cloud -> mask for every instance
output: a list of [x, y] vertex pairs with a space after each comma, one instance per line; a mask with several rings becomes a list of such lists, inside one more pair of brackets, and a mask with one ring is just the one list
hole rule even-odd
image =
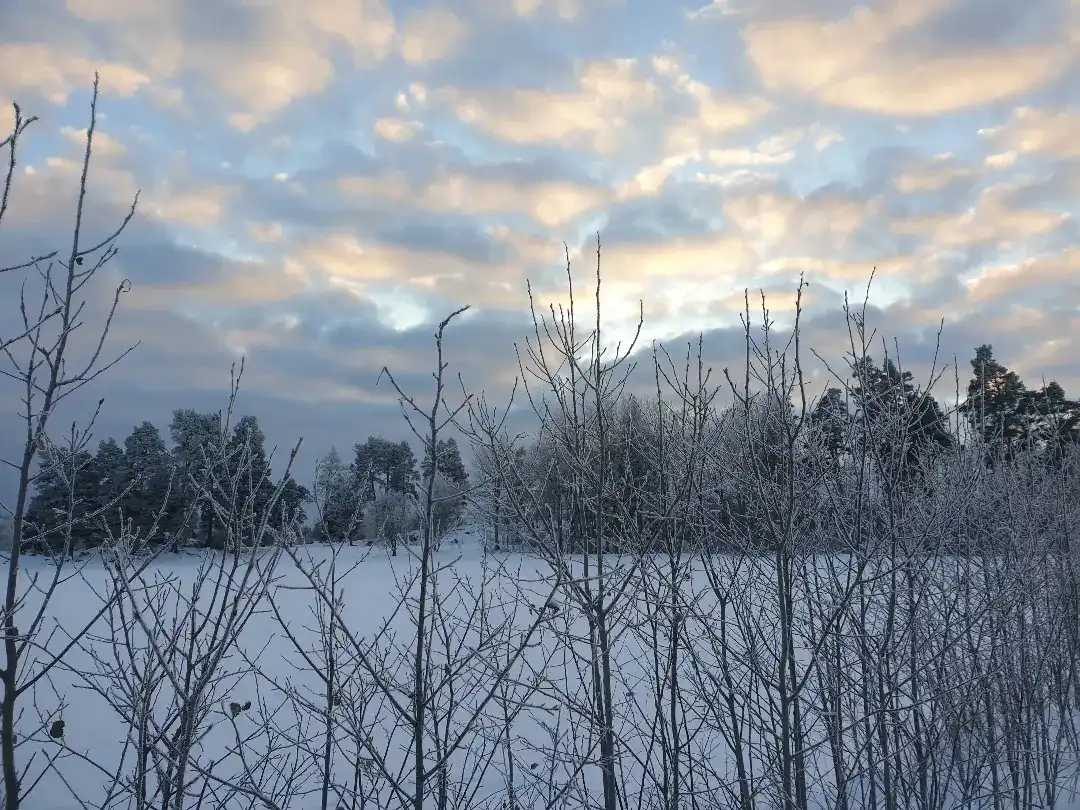
[[531, 19], [552, 16], [563, 21], [572, 21], [590, 12], [600, 12], [613, 10], [622, 4], [622, 0], [512, 0], [508, 3], [503, 0], [476, 0], [485, 12], [498, 15], [510, 14], [523, 19]]
[[1080, 279], [1075, 271], [1080, 262], [1080, 246], [1072, 246], [1064, 250], [1027, 259], [1020, 262], [986, 267], [969, 284], [973, 300], [979, 303], [1007, 300], [1016, 303], [1021, 302], [1038, 305], [1066, 299], [1075, 300], [1080, 294]]
[[402, 58], [408, 63], [417, 64], [441, 60], [453, 55], [466, 43], [468, 29], [460, 18], [445, 8], [434, 7], [413, 12], [404, 20], [400, 33], [400, 49]]
[[1032, 43], [1000, 45], [978, 42], [945, 53], [915, 46], [919, 31], [930, 31], [945, 5], [937, 0], [888, 0], [873, 6], [858, 6], [840, 20], [802, 16], [752, 22], [742, 31], [747, 53], [765, 88], [814, 98], [834, 106], [898, 116], [926, 117], [1012, 98], [1039, 88], [1058, 77], [1076, 60], [1075, 44], [1068, 37], [1048, 36]]
[[641, 71], [638, 60], [620, 58], [589, 62], [579, 70], [575, 88], [561, 91], [530, 89], [501, 90], [444, 86], [437, 91], [438, 98], [450, 107], [460, 120], [506, 141], [524, 145], [557, 142], [584, 144], [602, 153], [615, 150], [634, 116], [653, 107], [659, 99], [659, 91], [655, 83]]
[[[110, 135], [98, 129], [94, 134], [93, 145], [95, 155], [100, 159], [106, 160], [126, 154], [128, 150], [125, 146]], [[87, 128], [79, 129], [65, 125], [60, 131], [63, 136], [81, 147], [85, 147]]]
[[404, 171], [392, 170], [376, 175], [349, 175], [339, 178], [338, 187], [346, 194], [355, 197], [370, 197], [405, 202], [427, 211], [444, 213], [489, 214], [504, 212], [519, 212], [527, 214], [540, 224], [552, 227], [565, 224], [584, 213], [595, 209], [612, 196], [610, 190], [566, 179], [552, 179], [513, 177], [512, 167], [495, 165], [484, 169], [463, 170], [439, 166], [425, 182], [413, 181]]
[[1080, 110], [1062, 110], [1053, 112], [1043, 109], [1021, 106], [1014, 110], [1009, 121], [1001, 126], [980, 130], [980, 134], [988, 138], [1008, 155], [1027, 155], [1042, 154], [1065, 158], [1080, 158]]
[[226, 118], [232, 126], [248, 132], [296, 100], [328, 89], [338, 73], [333, 54], [343, 50], [355, 66], [370, 66], [389, 55], [396, 32], [395, 19], [381, 0], [308, 0], [303, 3], [277, 6], [229, 0], [213, 4], [197, 0], [166, 0], [152, 4], [76, 0], [68, 5], [77, 31], [86, 22], [108, 24], [97, 44], [123, 62], [125, 73], [118, 67], [113, 81], [129, 84], [188, 82], [192, 79], [222, 95], [231, 109]]
[[962, 212], [918, 214], [895, 221], [892, 227], [894, 233], [919, 236], [930, 239], [935, 246], [946, 248], [996, 244], [1008, 250], [1027, 240], [1046, 234], [1071, 219], [1070, 213], [1012, 205], [1008, 197], [1016, 190], [1011, 184], [998, 184], [989, 187], [981, 193], [973, 208]]
[[376, 119], [374, 127], [375, 134], [386, 141], [400, 142], [410, 140], [423, 128], [420, 122], [391, 117]]
[[961, 165], [951, 153], [942, 153], [903, 170], [893, 179], [894, 186], [904, 194], [940, 191], [956, 183], [967, 183], [979, 176], [976, 167]]
[[[40, 115], [19, 152], [13, 202], [0, 228], [0, 266], [70, 246], [93, 70], [100, 69], [102, 94], [83, 230], [88, 240], [110, 233], [140, 192], [138, 210], [85, 312], [99, 319], [122, 277], [133, 281], [113, 325], [112, 349], [143, 340], [139, 350], [87, 391], [87, 403], [108, 396], [102, 431], [125, 431], [144, 417], [167, 423], [171, 407], [221, 407], [231, 363], [246, 354], [244, 409], [258, 414], [272, 440], [285, 445], [304, 433], [310, 457], [377, 432], [407, 439], [391, 390], [375, 383], [384, 362], [422, 392], [430, 382], [432, 324], [463, 303], [475, 309], [451, 330], [452, 359], [472, 388], [505, 397], [518, 367], [513, 345], [529, 332], [527, 280], [538, 308], [567, 302], [565, 257], [569, 249], [580, 316], [589, 320], [597, 233], [601, 233], [605, 335], [629, 339], [643, 298], [646, 340], [681, 341], [706, 332], [707, 362], [739, 364], [743, 291], [766, 290], [774, 318], [787, 325], [799, 276], [807, 277], [806, 344], [835, 359], [844, 351], [839, 315], [845, 289], [860, 297], [873, 270], [871, 321], [925, 371], [944, 317], [942, 353], [964, 357], [985, 341], [1025, 377], [1058, 376], [1073, 395], [1080, 383], [1067, 330], [1080, 326], [1080, 289], [1074, 279], [1080, 241], [1079, 5], [1065, 0], [893, 0], [859, 5], [853, 0], [730, 0], [684, 4], [627, 4], [614, 0], [312, 0], [287, 4], [226, 0], [51, 0], [6, 8], [0, 39], [0, 101], [18, 99], [26, 114]], [[19, 277], [0, 275], [0, 337], [13, 329]], [[0, 408], [18, 395], [0, 380]]]
[[694, 111], [689, 114], [674, 116], [665, 133], [666, 148], [670, 152], [691, 152], [707, 148], [717, 136], [739, 130], [761, 118], [774, 108], [772, 103], [761, 97], [722, 91], [684, 71], [678, 60], [667, 57], [653, 58], [653, 69], [670, 82], [674, 92], [691, 100]]
[[95, 70], [100, 74], [101, 87], [105, 92], [125, 96], [131, 96], [150, 85], [152, 80], [148, 75], [127, 64], [112, 61], [102, 62], [83, 55], [70, 53], [49, 43], [37, 42], [4, 43], [0, 50], [0, 92], [13, 98], [20, 90], [33, 89], [54, 104], [64, 104], [74, 91], [91, 87]]

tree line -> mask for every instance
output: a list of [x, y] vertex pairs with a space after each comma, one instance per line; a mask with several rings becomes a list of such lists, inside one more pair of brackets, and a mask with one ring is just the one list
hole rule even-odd
[[[221, 413], [176, 409], [169, 426], [170, 448], [156, 425], [146, 420], [134, 427], [121, 446], [113, 437], [102, 440], [93, 454], [84, 449], [41, 467], [28, 513], [27, 551], [58, 551], [70, 541], [73, 547], [94, 548], [126, 530], [136, 530], [150, 542], [223, 549], [222, 519], [197, 492], [215, 447], [240, 464], [239, 448], [245, 447], [255, 470], [270, 470], [265, 437], [255, 416], [243, 416], [227, 431]], [[1056, 380], [1032, 390], [984, 344], [975, 349], [965, 396], [954, 419], [947, 409], [889, 357], [877, 364], [868, 356], [852, 366], [854, 382], [847, 393], [833, 386], [816, 399], [810, 418], [813, 439], [836, 465], [854, 457], [868, 437], [888, 435], [897, 446], [881, 445], [879, 453], [903, 452], [907, 475], [925, 475], [935, 456], [959, 443], [979, 443], [990, 465], [1028, 451], [1054, 458], [1080, 438], [1080, 402], [1069, 398]], [[310, 507], [315, 521], [307, 530], [308, 541], [386, 542], [393, 553], [418, 524], [413, 503], [432, 463], [428, 449], [419, 464], [410, 443], [371, 436], [356, 445], [347, 464], [335, 446], [317, 463], [313, 492], [287, 473], [279, 482], [267, 473], [246, 486], [257, 510], [281, 487], [269, 520], [277, 524], [291, 515], [306, 523]], [[439, 439], [436, 454], [437, 518], [444, 529], [460, 521], [469, 498], [489, 507], [487, 539], [495, 549], [528, 542], [509, 534], [500, 505], [514, 486], [534, 490], [536, 508], [559, 514], [560, 542], [567, 551], [584, 551], [584, 530], [595, 518], [595, 507], [573, 510], [569, 479], [541, 474], [557, 455], [551, 432], [516, 446], [518, 481], [494, 474], [497, 457], [490, 447], [474, 446], [478, 485], [473, 489], [456, 439]], [[603, 510], [641, 533], [645, 532], [639, 494], [657, 479], [658, 420], [632, 393], [619, 399], [608, 414], [611, 450], [605, 460], [613, 483]], [[746, 519], [746, 495], [735, 485], [717, 491], [715, 506], [731, 521]], [[709, 431], [722, 434], [735, 411], [715, 411]], [[878, 429], [900, 417], [900, 432]]]
[[[361, 541], [367, 538], [390, 540], [395, 554], [400, 537], [416, 527], [409, 507], [432, 461], [428, 451], [419, 465], [409, 442], [393, 442], [375, 435], [354, 446], [354, 458], [346, 466], [335, 447], [318, 465], [313, 491], [297, 482], [289, 471], [275, 481], [264, 434], [256, 416], [243, 415], [230, 427], [222, 412], [175, 409], [168, 430], [171, 447], [153, 422], [143, 420], [121, 443], [111, 437], [101, 440], [93, 454], [87, 449], [47, 454], [37, 474], [27, 512], [24, 551], [56, 553], [65, 549], [94, 548], [126, 533], [139, 536], [144, 543], [224, 549], [226, 517], [213, 508], [213, 480], [240, 482], [229, 497], [250, 503], [256, 513], [272, 503], [268, 520], [275, 526], [291, 520], [307, 523], [309, 509], [314, 503], [316, 521], [308, 530], [308, 539]], [[435, 454], [440, 494], [459, 493], [440, 504], [439, 517], [448, 524], [460, 519], [468, 477], [455, 439], [441, 440]], [[255, 475], [236, 476], [242, 468], [257, 471]], [[214, 464], [224, 468], [211, 475]]]
[[[852, 362], [847, 390], [831, 386], [814, 400], [796, 450], [807, 458], [822, 450], [829, 464], [851, 465], [871, 443], [874, 456], [882, 460], [895, 456], [905, 482], [922, 481], [925, 488], [933, 486], [936, 462], [956, 449], [980, 453], [987, 465], [1014, 460], [1025, 452], [1052, 463], [1080, 441], [1080, 401], [1068, 398], [1057, 381], [1029, 390], [1019, 376], [996, 359], [991, 344], [976, 348], [965, 398], [954, 409], [944, 405], [919, 383], [888, 356], [879, 363], [865, 355]], [[475, 448], [480, 484], [475, 494], [489, 516], [489, 536], [496, 546], [529, 544], [528, 539], [509, 527], [521, 522], [505, 508], [505, 502], [528, 500], [534, 511], [555, 513], [560, 546], [567, 552], [591, 551], [584, 538], [597, 518], [597, 503], [578, 504], [571, 477], [545, 474], [561, 453], [556, 432], [547, 431], [524, 442], [503, 442]], [[594, 453], [589, 465], [605, 468], [609, 484], [601, 506], [615, 537], [656, 535], [647, 530], [640, 493], [658, 485], [664, 473], [658, 465], [662, 447], [662, 421], [655, 406], [649, 408], [632, 393], [614, 399], [605, 409], [607, 452]], [[727, 444], [726, 452], [748, 451], [749, 439], [739, 422], [742, 407], [737, 403], [708, 413], [701, 438], [706, 445]], [[748, 522], [750, 494], [737, 478], [722, 475], [708, 491], [712, 509], [730, 525]], [[770, 426], [753, 449], [766, 466], [779, 464], [784, 452], [785, 432], [771, 412]], [[515, 476], [499, 472], [500, 461], [512, 443]], [[789, 428], [797, 421], [796, 405], [789, 399], [780, 410]], [[613, 539], [605, 551], [619, 551]], [[766, 404], [760, 399], [755, 407], [762, 410]]]

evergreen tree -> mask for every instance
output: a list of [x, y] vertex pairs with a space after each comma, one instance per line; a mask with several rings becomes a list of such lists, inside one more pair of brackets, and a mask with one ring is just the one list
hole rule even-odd
[[106, 531], [103, 525], [103, 535], [119, 536], [123, 530], [121, 519], [123, 504], [122, 496], [127, 484], [126, 462], [124, 451], [112, 437], [100, 442], [93, 461], [94, 472], [98, 482], [98, 492], [97, 497], [100, 504], [105, 510], [100, 519], [109, 527]]
[[350, 543], [362, 537], [362, 515], [357, 511], [358, 501], [366, 487], [370, 485], [370, 475], [358, 476], [354, 468], [345, 466], [336, 447], [332, 447], [326, 457], [320, 460], [316, 470], [316, 488], [319, 516], [316, 526], [316, 536], [333, 542], [348, 539]]
[[287, 473], [281, 484], [281, 491], [278, 499], [273, 508], [271, 515], [271, 525], [277, 529], [287, 520], [295, 520], [302, 524], [308, 519], [303, 505], [313, 500], [310, 491], [305, 487], [296, 482], [291, 473]]
[[1068, 399], [1062, 386], [1055, 381], [1051, 381], [1041, 390], [1028, 392], [1023, 410], [1028, 422], [1029, 441], [1038, 449], [1058, 456], [1067, 446], [1080, 442], [1080, 402]]
[[414, 495], [418, 478], [416, 457], [412, 448], [407, 441], [391, 444], [386, 462], [385, 490], [400, 493], [406, 495]]
[[970, 362], [973, 374], [967, 388], [967, 399], [961, 406], [961, 412], [981, 441], [990, 445], [1000, 442], [1006, 456], [1010, 458], [1027, 433], [1025, 412], [1031, 397], [1020, 377], [994, 358], [992, 346], [985, 343], [976, 349], [975, 355]]
[[[459, 447], [455, 439], [451, 437], [446, 439], [440, 439], [437, 444], [436, 459], [435, 466], [437, 471], [443, 474], [449, 482], [464, 487], [468, 481], [468, 473], [462, 460]], [[429, 476], [432, 464], [430, 448], [427, 448], [420, 469], [421, 478], [425, 479]]]
[[840, 388], [829, 388], [816, 403], [811, 415], [811, 422], [815, 429], [828, 457], [835, 463], [849, 450], [848, 440], [851, 423], [851, 417]]
[[191, 513], [193, 520], [189, 530], [195, 532], [204, 545], [210, 547], [215, 544], [215, 520], [213, 511], [205, 501], [202, 487], [209, 486], [209, 467], [216, 463], [222, 440], [222, 413], [201, 413], [193, 409], [176, 409], [169, 429], [173, 444], [172, 454], [177, 473], [177, 485], [174, 490], [175, 512], [180, 515]]
[[[245, 415], [237, 421], [225, 448], [228, 476], [220, 485], [229, 487], [229, 491], [220, 491], [219, 496], [224, 503], [234, 505], [235, 517], [241, 518], [243, 522], [233, 527], [235, 536], [249, 539], [255, 525], [270, 507], [275, 488], [271, 478], [271, 472], [265, 444], [265, 437], [255, 416]], [[221, 547], [220, 541], [215, 547]]]
[[[149, 421], [142, 421], [124, 441], [123, 476], [127, 491], [123, 499], [123, 513], [143, 542], [150, 542], [160, 538], [148, 537], [147, 533], [153, 525], [159, 511], [167, 507], [166, 500], [169, 494], [171, 461], [164, 441], [157, 427]], [[158, 527], [163, 531], [165, 527]]]
[[378, 492], [396, 492], [406, 495], [414, 495], [417, 480], [416, 457], [407, 441], [395, 443], [380, 437], [369, 437], [364, 443], [355, 445], [355, 456], [352, 467], [355, 478], [361, 483], [362, 500], [366, 502], [374, 500]]
[[635, 395], [630, 394], [617, 408], [609, 422], [609, 484], [611, 489], [606, 495], [608, 513], [621, 527], [619, 534], [624, 537], [639, 536], [645, 531], [644, 494], [655, 492], [658, 482], [653, 456], [658, 446], [658, 436]]
[[853, 393], [858, 409], [870, 424], [872, 433], [879, 441], [878, 450], [884, 458], [891, 458], [900, 465], [904, 476], [917, 475], [922, 461], [934, 452], [951, 447], [953, 441], [944, 412], [929, 393], [918, 390], [909, 371], [901, 372], [888, 357], [880, 368], [867, 356], [853, 365], [853, 371], [857, 381]]
[[[468, 473], [463, 462], [457, 442], [453, 437], [437, 441], [435, 468], [437, 475], [435, 494], [441, 500], [436, 504], [437, 522], [441, 530], [445, 530], [459, 522], [465, 510], [465, 498], [464, 493], [468, 485]], [[421, 466], [420, 474], [422, 485], [426, 486], [432, 467], [430, 447], [427, 447]]]
[[473, 464], [477, 475], [478, 485], [473, 495], [481, 505], [482, 513], [489, 518], [492, 531], [490, 542], [493, 549], [500, 549], [504, 537], [508, 515], [504, 512], [504, 503], [512, 479], [507, 461], [514, 455], [515, 450], [508, 436], [502, 434], [490, 439], [490, 443], [479, 443], [474, 446]]
[[33, 550], [59, 553], [93, 544], [100, 539], [100, 529], [94, 524], [99, 518], [89, 516], [101, 506], [99, 499], [99, 482], [93, 466], [93, 455], [81, 449], [73, 454], [61, 449], [55, 457], [44, 460], [35, 480], [35, 492], [28, 505], [25, 520], [30, 526], [23, 536], [30, 541]]

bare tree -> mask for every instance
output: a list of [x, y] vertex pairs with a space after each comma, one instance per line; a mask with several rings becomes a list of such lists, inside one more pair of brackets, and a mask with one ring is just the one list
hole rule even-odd
[[[324, 718], [319, 755], [323, 773], [320, 802], [327, 805], [332, 797], [353, 806], [398, 804], [419, 810], [430, 805], [440, 809], [481, 806], [489, 800], [486, 775], [504, 737], [498, 718], [515, 717], [537, 685], [528, 674], [534, 663], [528, 658], [547, 615], [534, 607], [546, 604], [557, 586], [544, 577], [533, 583], [496, 565], [483, 567], [478, 578], [456, 574], [453, 560], [439, 557], [443, 527], [435, 517], [440, 498], [433, 464], [414, 506], [420, 529], [419, 548], [408, 547], [400, 565], [385, 559], [396, 582], [393, 606], [373, 634], [360, 635], [348, 619], [346, 598], [338, 583], [348, 567], [339, 562], [343, 548], [332, 544], [328, 561], [316, 561], [312, 552], [288, 551], [307, 590], [320, 606], [315, 613], [321, 640], [315, 649], [301, 641], [298, 632], [290, 632], [298, 670], [313, 673], [316, 679], [305, 695], [293, 688], [297, 701]], [[399, 387], [390, 369], [383, 370], [398, 394], [405, 419], [427, 448], [436, 448], [440, 433], [466, 409], [470, 397], [453, 409], [445, 401], [443, 334], [456, 312], [442, 322], [436, 334], [435, 389], [428, 409]], [[376, 564], [370, 555], [362, 565]]]
[[[271, 705], [258, 689], [261, 648], [246, 645], [241, 637], [252, 618], [269, 614], [267, 595], [279, 577], [277, 566], [283, 550], [300, 531], [293, 516], [285, 515], [277, 526], [273, 520], [284, 483], [278, 484], [265, 502], [258, 496], [270, 477], [270, 459], [263, 460], [249, 442], [226, 443], [242, 375], [234, 374], [228, 407], [221, 421], [221, 434], [205, 448], [207, 462], [200, 477], [187, 482], [198, 500], [187, 507], [189, 515], [212, 509], [224, 530], [223, 551], [204, 553], [193, 576], [182, 577], [155, 566], [151, 572], [135, 556], [136, 546], [122, 540], [111, 547], [107, 562], [108, 579], [103, 599], [109, 608], [101, 629], [86, 634], [80, 646], [91, 665], [77, 668], [68, 664], [85, 689], [103, 699], [129, 731], [117, 762], [102, 763], [88, 752], [79, 758], [108, 776], [102, 808], [120, 800], [136, 810], [183, 810], [206, 805], [226, 807], [234, 796], [267, 808], [287, 807], [302, 773], [296, 734], [276, 733], [282, 704]], [[282, 482], [286, 479], [299, 445], [292, 450]], [[86, 800], [86, 788], [72, 798]]]
[[[17, 299], [20, 322], [17, 334], [0, 337], [0, 344], [9, 366], [0, 373], [20, 391], [25, 434], [20, 457], [3, 463], [16, 471], [18, 479], [13, 507], [7, 509], [14, 525], [3, 606], [5, 664], [0, 670], [0, 758], [2, 762], [5, 808], [16, 810], [39, 777], [29, 774], [17, 760], [16, 747], [43, 731], [19, 726], [19, 704], [34, 692], [108, 608], [106, 603], [56, 645], [40, 637], [50, 604], [64, 575], [63, 558], [71, 555], [73, 526], [97, 520], [99, 514], [75, 502], [73, 481], [68, 512], [58, 530], [60, 551], [52, 577], [21, 579], [23, 546], [38, 540], [28, 529], [26, 514], [38, 462], [60, 472], [74, 472], [71, 462], [90, 440], [93, 417], [85, 430], [70, 430], [66, 447], [50, 438], [50, 424], [58, 404], [97, 379], [132, 349], [128, 349], [109, 359], [105, 354], [105, 343], [122, 294], [131, 287], [126, 280], [116, 287], [106, 304], [96, 335], [89, 335], [82, 357], [77, 351], [77, 332], [88, 327], [84, 319], [102, 294], [94, 283], [103, 267], [117, 255], [116, 242], [135, 214], [135, 201], [116, 229], [100, 238], [90, 239], [82, 232], [96, 120], [98, 86], [96, 75], [69, 246], [64, 249], [0, 270], [0, 275], [22, 273], [26, 277]], [[14, 130], [0, 144], [9, 153], [0, 210], [0, 228], [13, 201], [19, 146], [34, 118], [25, 118], [16, 104]], [[26, 598], [33, 591], [38, 597], [31, 602]]]

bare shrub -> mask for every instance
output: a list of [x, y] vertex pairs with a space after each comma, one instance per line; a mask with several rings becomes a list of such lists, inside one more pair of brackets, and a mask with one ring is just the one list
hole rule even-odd
[[[80, 430], [73, 425], [65, 437], [57, 436], [49, 429], [57, 406], [111, 368], [130, 349], [111, 356], [104, 347], [121, 297], [131, 286], [126, 279], [110, 292], [100, 289], [101, 271], [116, 254], [116, 242], [135, 214], [135, 202], [114, 231], [90, 237], [82, 231], [96, 120], [97, 84], [96, 76], [69, 245], [60, 250], [0, 270], [0, 279], [19, 284], [19, 293], [2, 297], [18, 311], [18, 333], [0, 336], [0, 346], [8, 367], [1, 372], [20, 394], [25, 437], [19, 457], [3, 461], [18, 473], [14, 505], [8, 509], [13, 523], [3, 608], [5, 664], [0, 670], [0, 749], [5, 809], [17, 810], [61, 754], [55, 742], [63, 736], [63, 701], [48, 689], [50, 677], [69, 652], [109, 608], [108, 601], [87, 611], [79, 627], [69, 627], [59, 634], [49, 624], [49, 608], [64, 581], [81, 573], [67, 562], [73, 551], [72, 528], [99, 519], [107, 506], [93, 511], [80, 502], [74, 481], [97, 414]], [[31, 487], [44, 470], [69, 484], [66, 511], [45, 536], [26, 523]], [[0, 144], [9, 154], [0, 208], [0, 228], [14, 201], [19, 147], [35, 118], [25, 118], [16, 104], [14, 129]], [[55, 564], [52, 571], [24, 576], [22, 551], [31, 545], [52, 549]], [[84, 335], [89, 325], [84, 319], [105, 301], [96, 332]], [[36, 706], [36, 721], [21, 712], [28, 705]]]

